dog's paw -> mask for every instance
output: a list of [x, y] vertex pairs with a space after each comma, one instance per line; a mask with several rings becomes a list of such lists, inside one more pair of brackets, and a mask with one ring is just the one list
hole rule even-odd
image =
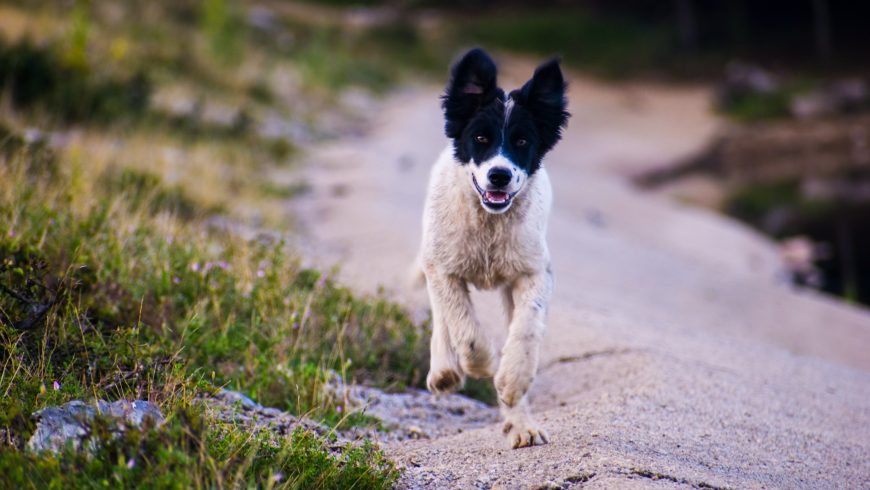
[[463, 375], [455, 370], [446, 368], [435, 370], [430, 370], [427, 377], [427, 386], [430, 392], [437, 394], [449, 393], [457, 390], [461, 388], [465, 380]]
[[507, 439], [508, 444], [514, 449], [531, 446], [547, 444], [549, 441], [549, 436], [544, 430], [528, 417], [524, 416], [516, 419], [508, 418], [503, 425], [503, 432]]

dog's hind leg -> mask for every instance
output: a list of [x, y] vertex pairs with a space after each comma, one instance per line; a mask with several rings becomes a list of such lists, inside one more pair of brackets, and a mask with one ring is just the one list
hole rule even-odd
[[527, 405], [526, 395], [536, 375], [540, 344], [545, 328], [547, 308], [552, 288], [552, 276], [548, 270], [537, 274], [522, 277], [513, 284], [511, 297], [515, 304], [507, 340], [503, 349], [500, 365], [495, 377], [495, 383], [505, 423], [504, 430], [510, 444], [514, 448], [547, 443], [548, 439], [547, 434], [531, 418]]
[[433, 316], [433, 333], [430, 372], [427, 378], [427, 385], [432, 392], [450, 391], [459, 388], [464, 380], [464, 373], [474, 377], [487, 377], [493, 375], [494, 356], [491, 343], [482, 330], [474, 315], [467, 285], [464, 281], [454, 276], [427, 272], [427, 283]]

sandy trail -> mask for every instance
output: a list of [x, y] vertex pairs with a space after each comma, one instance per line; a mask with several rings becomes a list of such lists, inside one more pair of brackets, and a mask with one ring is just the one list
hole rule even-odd
[[[572, 118], [566, 136], [546, 162], [554, 184], [555, 203], [548, 237], [557, 281], [538, 379], [530, 394], [535, 413], [552, 436], [550, 445], [518, 450], [507, 449], [496, 424], [439, 438], [390, 444], [386, 450], [407, 468], [402, 486], [442, 488], [529, 488], [549, 483], [605, 488], [710, 486], [748, 488], [870, 488], [870, 313], [812, 293], [793, 290], [777, 281], [778, 263], [774, 247], [762, 237], [729, 219], [642, 193], [628, 185], [624, 176], [663, 164], [697, 149], [720, 125], [708, 110], [709, 94], [702, 90], [606, 84], [575, 78], [570, 92]], [[415, 87], [397, 93], [382, 103], [365, 138], [339, 141], [316, 150], [307, 174], [314, 190], [302, 205], [311, 241], [310, 252], [320, 264], [340, 264], [342, 280], [362, 291], [382, 289], [390, 296], [424, 313], [425, 294], [407, 289], [406, 275], [418, 247], [423, 199], [429, 167], [445, 144], [437, 87]], [[475, 294], [481, 317], [495, 336], [504, 337], [504, 319], [491, 294]]]

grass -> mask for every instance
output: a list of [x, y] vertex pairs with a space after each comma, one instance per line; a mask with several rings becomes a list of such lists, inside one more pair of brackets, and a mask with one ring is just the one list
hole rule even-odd
[[779, 91], [768, 94], [752, 93], [742, 94], [733, 98], [726, 104], [720, 105], [720, 111], [726, 115], [738, 121], [747, 123], [752, 122], [776, 120], [786, 118], [791, 115], [791, 95], [784, 91]]
[[56, 455], [0, 450], [0, 485], [4, 488], [168, 488], [179, 489], [198, 488], [284, 488], [288, 489], [389, 488], [399, 476], [392, 464], [369, 443], [357, 447], [347, 446], [336, 452], [331, 450], [328, 442], [308, 432], [298, 430], [288, 437], [277, 440], [262, 432], [252, 434], [235, 427], [207, 420], [192, 410], [178, 410], [160, 429], [152, 428], [125, 432], [121, 438], [110, 437], [111, 421], [100, 419], [94, 424], [92, 440], [96, 442], [92, 451], [85, 452], [68, 449]]
[[[8, 363], [0, 391], [23, 390], [36, 401], [40, 385], [56, 380], [63, 386], [80, 386], [71, 395], [90, 393], [113, 397], [135, 396], [158, 399], [173, 395], [156, 389], [184, 370], [177, 382], [214, 372], [214, 382], [241, 388], [261, 402], [302, 414], [314, 410], [319, 418], [337, 423], [336, 407], [343, 401], [324, 398], [321, 388], [335, 372], [389, 386], [418, 384], [421, 333], [399, 308], [379, 299], [361, 301], [321, 272], [301, 268], [280, 243], [266, 240], [247, 241], [226, 233], [203, 231], [195, 219], [204, 214], [180, 188], [165, 188], [154, 175], [110, 169], [94, 178], [93, 188], [61, 158], [37, 147], [25, 147], [7, 156], [2, 169], [0, 244], [4, 259], [0, 274], [5, 293], [2, 298], [3, 337]], [[34, 308], [49, 307], [35, 319]], [[29, 372], [31, 380], [10, 375]]]
[[[264, 404], [303, 414], [337, 427], [371, 421], [360, 413], [349, 414], [341, 391], [333, 389], [337, 380], [356, 380], [396, 388], [420, 383], [425, 334], [398, 307], [379, 299], [358, 299], [319, 270], [303, 269], [280, 242], [243, 239], [224, 232], [209, 231], [200, 224], [203, 217], [217, 211], [200, 208], [179, 186], [166, 186], [154, 175], [128, 169], [90, 168], [84, 157], [75, 165], [64, 155], [6, 132], [0, 174], [0, 391], [0, 421], [7, 443], [19, 448], [33, 430], [29, 416], [34, 410], [76, 399], [150, 399], [174, 417], [193, 397], [218, 385], [240, 390]], [[79, 464], [72, 453], [58, 457], [25, 455], [5, 445], [0, 460], [9, 465], [31, 469], [21, 474], [38, 486], [66, 475], [65, 466]], [[295, 447], [315, 436], [299, 436], [299, 440], [270, 449], [255, 441], [240, 442], [232, 451], [252, 454], [241, 459], [248, 465], [267, 457], [266, 466], [291, 474], [286, 466], [314, 450]], [[181, 446], [158, 458], [196, 457], [183, 463], [210, 472], [199, 476], [194, 486], [211, 486], [212, 478], [236, 473], [232, 467], [213, 468], [212, 455], [189, 454], [193, 449]], [[69, 480], [67, 484], [88, 486], [119, 468], [88, 465], [84, 480]], [[377, 466], [379, 452], [344, 453]], [[343, 475], [347, 466], [321, 455], [321, 465], [337, 465]], [[259, 482], [263, 472], [254, 472], [247, 481]], [[195, 437], [217, 438], [211, 429]], [[116, 478], [135, 478], [135, 471]]]
[[[78, 2], [68, 21], [45, 22], [59, 5], [47, 0], [24, 8], [1, 6], [37, 24], [56, 27], [9, 39], [0, 46], [4, 103], [0, 109], [0, 488], [86, 488], [112, 486], [147, 488], [389, 488], [398, 472], [376, 447], [368, 443], [336, 448], [333, 439], [300, 430], [285, 438], [213, 420], [193, 400], [222, 386], [241, 391], [260, 403], [315, 419], [336, 430], [379, 422], [351, 408], [341, 385], [358, 381], [392, 390], [421, 385], [426, 361], [426, 326], [413, 323], [401, 308], [378, 297], [358, 297], [334, 281], [329, 273], [304, 267], [282, 239], [292, 232], [285, 201], [306, 190], [304, 181], [284, 179], [275, 185], [270, 173], [291, 164], [299, 149], [293, 139], [259, 135], [255, 124], [268, 112], [305, 125], [317, 125], [313, 114], [330, 107], [330, 98], [351, 85], [379, 91], [397, 79], [380, 71], [385, 68], [345, 52], [357, 40], [337, 33], [298, 42], [289, 58], [276, 46], [257, 40], [240, 19], [236, 3], [215, 0], [202, 12], [192, 2], [157, 2], [136, 17], [124, 16], [112, 24], [100, 3]], [[76, 399], [147, 399], [158, 404], [168, 420], [163, 426], [131, 431], [118, 441], [108, 436], [105, 419], [94, 422], [94, 452], [32, 453], [21, 449], [34, 430], [32, 412]], [[197, 111], [176, 115], [156, 101], [179, 87], [195, 95], [196, 105], [219, 104], [239, 111], [231, 126], [212, 122]], [[267, 65], [302, 73], [305, 83], [289, 91], [273, 80]], [[248, 239], [229, 231], [239, 224], [271, 232]], [[318, 55], [333, 53], [340, 61], [322, 66]], [[0, 21], [0, 35], [9, 28]]]

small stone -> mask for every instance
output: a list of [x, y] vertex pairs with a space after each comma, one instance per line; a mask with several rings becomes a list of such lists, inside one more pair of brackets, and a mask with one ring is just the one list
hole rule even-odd
[[88, 404], [80, 400], [75, 400], [58, 407], [49, 407], [34, 413], [33, 417], [37, 420], [37, 427], [26, 447], [32, 451], [60, 451], [71, 441], [74, 448], [79, 448], [82, 442], [90, 433], [90, 426], [95, 416], [99, 413], [118, 421], [117, 435], [128, 429], [141, 427], [147, 419], [159, 426], [165, 419], [156, 404], [146, 401], [135, 401], [119, 400], [112, 403], [100, 400], [93, 404]]

